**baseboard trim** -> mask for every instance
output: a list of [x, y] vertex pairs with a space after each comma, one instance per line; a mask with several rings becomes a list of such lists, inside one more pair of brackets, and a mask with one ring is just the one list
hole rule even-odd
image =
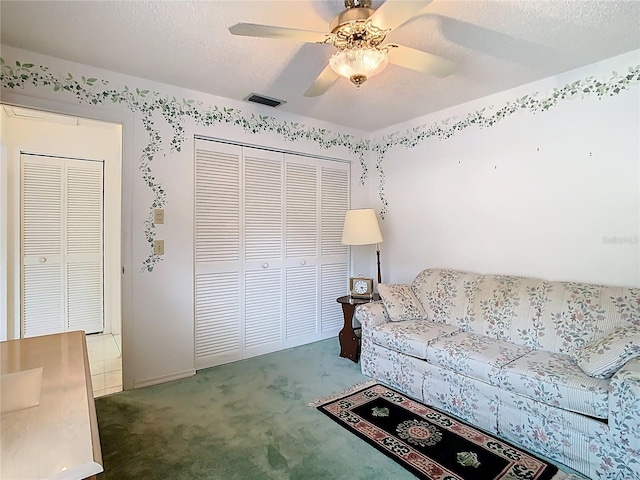
[[192, 376], [196, 374], [196, 369], [189, 369], [182, 371], [164, 375], [143, 380], [133, 380], [133, 389], [143, 388], [149, 386], [168, 382]]

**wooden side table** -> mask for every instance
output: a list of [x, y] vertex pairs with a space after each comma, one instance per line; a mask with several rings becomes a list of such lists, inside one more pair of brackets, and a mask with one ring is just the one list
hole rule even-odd
[[348, 295], [340, 297], [336, 301], [342, 305], [344, 320], [344, 327], [339, 333], [339, 340], [341, 349], [340, 356], [351, 360], [357, 363], [359, 351], [359, 339], [354, 330], [353, 325], [353, 316], [357, 305], [365, 304], [370, 302], [380, 300], [379, 294], [374, 294], [373, 299], [354, 298]]

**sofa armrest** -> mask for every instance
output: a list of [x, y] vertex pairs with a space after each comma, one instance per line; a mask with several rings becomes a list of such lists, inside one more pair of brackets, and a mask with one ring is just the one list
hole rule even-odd
[[619, 370], [614, 374], [610, 381], [609, 392], [609, 423], [610, 433], [614, 441], [629, 453], [629, 458], [633, 458], [637, 463], [640, 453], [640, 357], [629, 361]]
[[363, 330], [363, 333], [378, 325], [381, 325], [390, 321], [384, 305], [382, 301], [376, 301], [356, 306], [355, 317], [361, 325]]

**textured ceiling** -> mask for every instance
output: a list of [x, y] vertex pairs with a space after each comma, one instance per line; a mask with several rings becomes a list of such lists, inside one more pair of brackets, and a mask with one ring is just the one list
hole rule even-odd
[[[227, 28], [237, 22], [258, 23], [327, 32], [330, 20], [343, 9], [343, 2], [333, 0], [299, 1], [6, 1], [0, 2], [1, 40], [4, 44], [110, 70], [238, 100], [253, 92], [286, 100], [281, 110], [367, 131], [373, 131], [452, 106], [640, 48], [640, 1], [455, 1], [435, 0], [413, 18], [389, 34], [387, 40], [450, 58], [458, 64], [457, 73], [442, 79], [391, 65], [358, 90], [345, 79], [340, 79], [322, 96], [308, 99], [302, 95], [325, 66], [334, 50], [333, 46], [233, 36]], [[383, 2], [373, 0], [374, 9]]]

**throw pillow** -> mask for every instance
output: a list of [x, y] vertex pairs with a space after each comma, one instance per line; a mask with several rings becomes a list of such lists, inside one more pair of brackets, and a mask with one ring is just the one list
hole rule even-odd
[[409, 285], [399, 284], [378, 284], [378, 291], [389, 316], [390, 320], [395, 322], [409, 320], [427, 319], [427, 314]]
[[636, 326], [631, 324], [626, 324], [620, 326], [603, 338], [587, 345], [578, 351], [574, 352], [573, 357], [583, 371], [588, 375], [597, 378], [609, 378], [628, 361], [633, 358], [640, 357], [640, 326]]

